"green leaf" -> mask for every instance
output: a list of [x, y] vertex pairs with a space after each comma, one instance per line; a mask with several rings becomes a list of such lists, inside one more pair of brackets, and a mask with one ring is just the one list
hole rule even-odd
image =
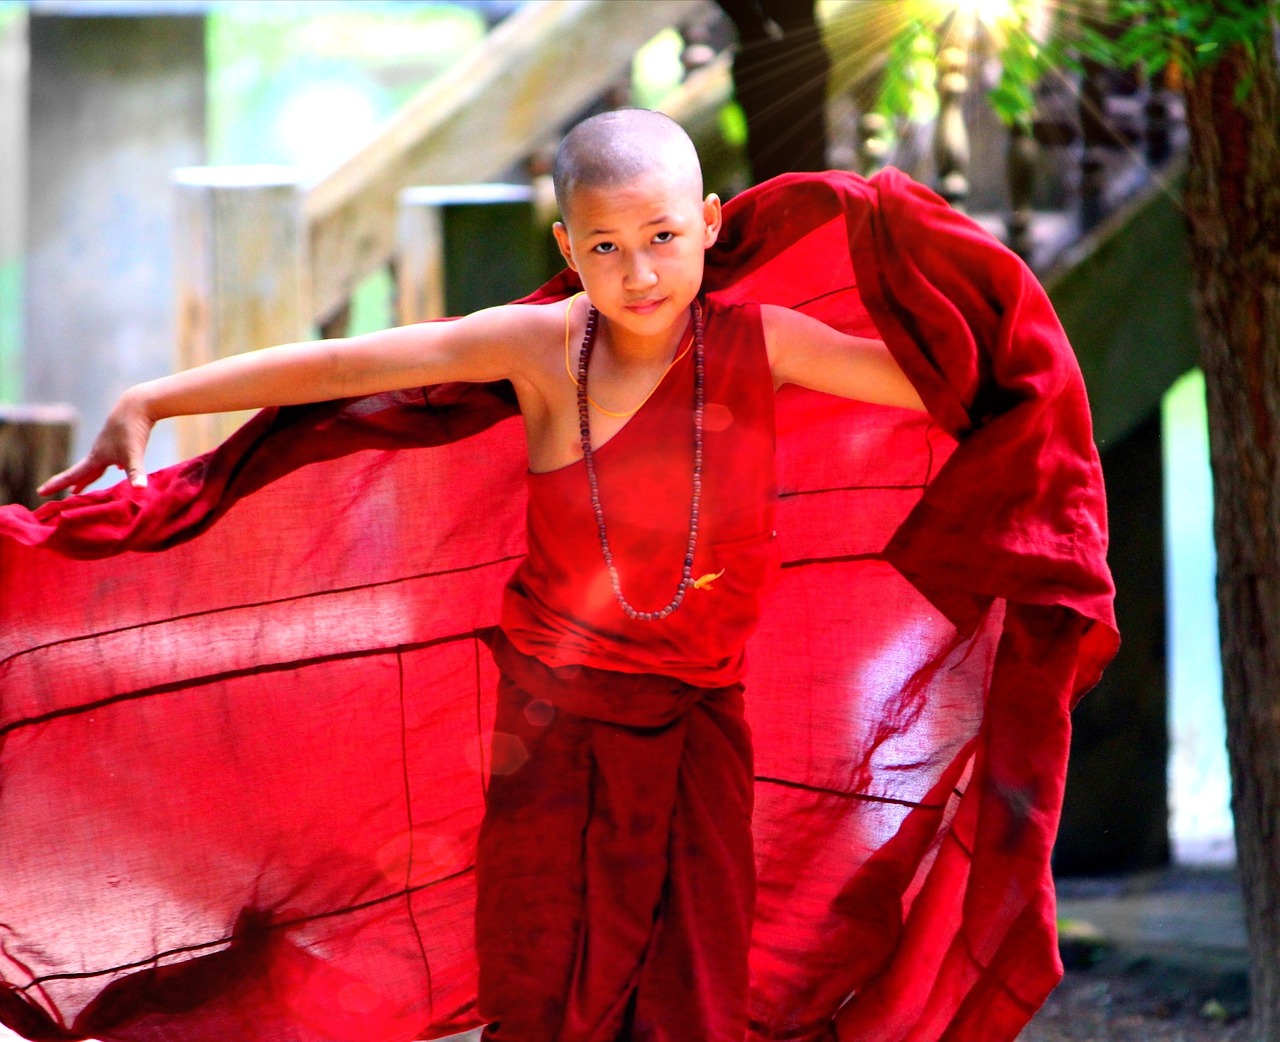
[[741, 148], [746, 146], [748, 134], [745, 114], [739, 103], [733, 101], [727, 103], [721, 107], [717, 115], [717, 122], [722, 138], [726, 144], [736, 147]]

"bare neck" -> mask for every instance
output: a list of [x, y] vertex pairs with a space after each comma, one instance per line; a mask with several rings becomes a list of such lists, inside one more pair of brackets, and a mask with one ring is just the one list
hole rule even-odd
[[637, 336], [608, 322], [602, 315], [599, 320], [600, 325], [597, 337], [596, 350], [604, 353], [613, 365], [621, 369], [644, 369], [668, 364], [677, 352], [691, 317], [687, 314], [662, 333], [652, 336]]

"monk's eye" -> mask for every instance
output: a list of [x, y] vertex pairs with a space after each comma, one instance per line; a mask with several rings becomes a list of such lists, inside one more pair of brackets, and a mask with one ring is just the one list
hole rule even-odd
[[654, 241], [657, 243], [665, 243], [673, 241], [675, 237], [675, 233], [671, 231], [661, 231], [654, 236]]
[[610, 242], [601, 242], [592, 247], [592, 251], [599, 254], [610, 254], [616, 252], [617, 246]]

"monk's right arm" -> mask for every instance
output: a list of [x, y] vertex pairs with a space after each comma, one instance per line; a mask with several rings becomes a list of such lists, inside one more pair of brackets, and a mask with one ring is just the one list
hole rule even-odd
[[158, 420], [173, 416], [234, 411], [329, 400], [452, 381], [486, 381], [517, 378], [530, 323], [525, 308], [503, 307], [485, 310], [452, 322], [430, 323], [394, 328], [349, 338], [287, 344], [239, 354], [137, 385], [126, 391], [117, 402], [87, 456], [40, 487], [39, 494], [48, 496], [64, 489], [81, 490], [114, 464], [125, 471], [133, 485], [146, 485], [143, 455], [151, 428]]

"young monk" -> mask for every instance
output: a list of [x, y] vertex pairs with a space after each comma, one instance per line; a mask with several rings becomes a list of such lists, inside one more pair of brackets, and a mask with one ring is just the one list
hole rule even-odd
[[453, 321], [255, 351], [140, 385], [123, 394], [86, 458], [43, 485], [42, 494], [81, 489], [114, 464], [143, 486], [143, 451], [152, 425], [164, 417], [338, 399], [445, 382], [511, 381], [523, 416], [529, 463], [528, 553], [506, 587], [495, 656], [502, 673], [495, 733], [516, 737], [529, 758], [510, 773], [492, 775], [477, 853], [479, 1009], [489, 1039], [602, 1041], [617, 1038], [738, 1042], [747, 1033], [748, 955], [754, 900], [751, 742], [743, 717], [744, 650], [774, 558], [773, 393], [785, 383], [884, 405], [922, 409], [921, 399], [880, 340], [848, 336], [785, 306], [719, 305], [700, 298], [705, 256], [721, 230], [721, 203], [704, 192], [697, 154], [679, 125], [658, 113], [627, 109], [590, 118], [565, 136], [556, 158], [557, 244], [583, 291], [563, 302], [496, 307]]
[[[868, 179], [837, 171], [775, 178], [720, 205], [702, 195], [689, 142], [661, 117], [621, 112], [579, 127], [560, 152], [561, 243], [571, 267], [516, 307], [343, 341], [274, 348], [140, 386], [125, 395], [89, 457], [45, 488], [79, 488], [114, 463], [134, 482], [0, 515], [0, 1021], [28, 1037], [201, 1042], [409, 1042], [488, 1024], [490, 1039], [742, 1039], [752, 1042], [1012, 1042], [1061, 976], [1049, 858], [1062, 797], [1072, 707], [1117, 648], [1101, 474], [1080, 369], [1043, 289], [1015, 255], [932, 193], [892, 169]], [[158, 415], [320, 398], [336, 400], [263, 410], [214, 451], [143, 477], [142, 446]], [[744, 644], [772, 575], [769, 610], [751, 644], [750, 740], [743, 713]], [[775, 574], [775, 432], [777, 513], [786, 557]]]

